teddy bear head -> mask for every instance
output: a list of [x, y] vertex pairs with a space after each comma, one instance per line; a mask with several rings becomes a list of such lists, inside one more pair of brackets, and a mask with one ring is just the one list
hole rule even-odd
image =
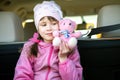
[[69, 19], [63, 19], [59, 21], [59, 26], [60, 30], [65, 30], [69, 32], [70, 33], [74, 33], [72, 32], [76, 29], [77, 25], [75, 22]]

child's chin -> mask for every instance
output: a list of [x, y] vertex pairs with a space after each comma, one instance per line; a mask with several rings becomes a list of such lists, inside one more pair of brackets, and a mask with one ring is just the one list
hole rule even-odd
[[49, 38], [47, 38], [47, 40], [52, 41], [53, 41], [53, 37]]

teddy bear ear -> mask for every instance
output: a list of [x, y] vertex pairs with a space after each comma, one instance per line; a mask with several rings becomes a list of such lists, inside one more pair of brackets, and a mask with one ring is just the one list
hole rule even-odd
[[72, 23], [75, 28], [76, 29], [77, 29], [77, 25], [75, 21], [72, 21]]
[[59, 24], [62, 24], [63, 22], [63, 20], [61, 20], [60, 19]]
[[76, 30], [78, 26], [77, 25], [76, 23], [75, 30]]

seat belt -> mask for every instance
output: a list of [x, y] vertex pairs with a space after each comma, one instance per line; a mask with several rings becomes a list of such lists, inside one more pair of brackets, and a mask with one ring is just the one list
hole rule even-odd
[[91, 29], [91, 32], [87, 35], [90, 36], [101, 33], [107, 32], [115, 30], [120, 29], [120, 24], [116, 24], [114, 25], [103, 26], [101, 27]]

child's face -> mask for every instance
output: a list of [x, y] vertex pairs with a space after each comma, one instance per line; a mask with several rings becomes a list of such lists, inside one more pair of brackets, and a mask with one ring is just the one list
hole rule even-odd
[[42, 18], [39, 22], [39, 24], [38, 31], [40, 35], [43, 39], [44, 41], [50, 43], [48, 42], [52, 42], [53, 38], [54, 38], [52, 33], [54, 32], [52, 31], [58, 30], [58, 21], [53, 20], [49, 20], [48, 17], [46, 17]]

